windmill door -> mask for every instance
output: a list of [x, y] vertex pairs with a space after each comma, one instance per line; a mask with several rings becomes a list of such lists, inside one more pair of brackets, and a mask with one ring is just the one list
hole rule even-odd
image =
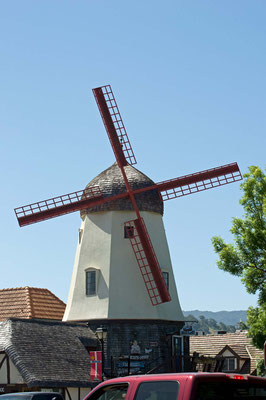
[[175, 371], [176, 372], [181, 372], [184, 370], [183, 365], [184, 362], [183, 357], [183, 340], [182, 336], [173, 335], [172, 338], [172, 350], [173, 368]]

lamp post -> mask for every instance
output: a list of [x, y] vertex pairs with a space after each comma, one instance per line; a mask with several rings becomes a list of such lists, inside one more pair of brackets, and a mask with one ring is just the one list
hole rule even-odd
[[102, 379], [103, 381], [104, 373], [104, 341], [106, 340], [107, 336], [107, 329], [102, 326], [101, 326], [97, 328], [95, 334], [97, 338], [100, 342], [101, 343], [102, 361]]

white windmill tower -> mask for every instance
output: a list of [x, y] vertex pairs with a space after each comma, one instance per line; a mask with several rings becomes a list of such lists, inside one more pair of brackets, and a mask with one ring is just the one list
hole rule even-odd
[[[139, 212], [147, 227], [160, 267], [158, 275], [158, 280], [166, 294], [166, 302], [162, 303], [157, 285], [149, 266], [148, 261], [143, 252], [141, 243], [134, 224], [135, 213], [130, 199], [124, 198], [97, 206], [81, 212], [82, 220], [71, 285], [64, 320], [77, 320], [81, 321], [99, 319], [111, 319], [145, 320], [154, 319], [172, 321], [183, 321], [183, 315], [178, 300], [169, 251], [162, 219], [163, 209], [163, 203], [157, 191], [148, 191], [135, 196], [136, 202]], [[116, 163], [96, 177], [87, 187], [94, 186], [99, 186], [105, 198], [109, 196], [117, 196], [126, 191], [123, 176], [119, 167]], [[130, 186], [132, 190], [138, 190], [155, 184], [149, 178], [128, 164], [124, 169]], [[137, 252], [137, 260], [132, 250], [131, 241]], [[138, 266], [138, 260], [140, 267], [140, 274]], [[132, 221], [125, 225], [126, 221]]]
[[238, 166], [234, 163], [173, 179], [156, 184], [132, 166], [136, 161], [110, 85], [92, 89], [116, 158], [116, 163], [93, 179], [84, 190], [15, 209], [20, 226], [26, 225], [75, 211], [81, 210], [82, 219], [71, 285], [64, 320], [69, 321], [89, 321], [90, 328], [95, 329], [100, 325], [104, 325], [108, 331], [106, 352], [108, 356], [128, 353], [132, 341], [141, 343], [142, 351], [154, 344], [153, 354], [163, 359], [170, 358], [166, 341], [169, 331], [178, 333], [183, 324], [184, 318], [179, 304], [165, 232], [162, 219], [163, 209], [163, 201], [233, 182], [242, 179]]

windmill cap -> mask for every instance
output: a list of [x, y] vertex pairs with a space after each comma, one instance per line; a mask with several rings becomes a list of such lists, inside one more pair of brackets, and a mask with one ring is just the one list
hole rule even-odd
[[[126, 188], [122, 174], [116, 162], [113, 165], [102, 172], [89, 182], [86, 188], [98, 185], [101, 189], [103, 196], [106, 197], [114, 196], [118, 194], [126, 192]], [[136, 195], [135, 197], [137, 205], [140, 211], [148, 211], [158, 213], [163, 215], [163, 202], [157, 190], [150, 190]], [[81, 217], [84, 218], [87, 212], [88, 213], [103, 211], [124, 211], [133, 210], [133, 206], [129, 198], [123, 198], [115, 201], [109, 202], [81, 211]], [[125, 166], [125, 171], [132, 190], [143, 188], [154, 184], [154, 182], [144, 174], [130, 165]]]

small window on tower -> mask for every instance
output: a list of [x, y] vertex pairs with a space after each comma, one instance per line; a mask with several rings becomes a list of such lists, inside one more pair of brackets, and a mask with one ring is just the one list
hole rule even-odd
[[134, 237], [134, 226], [124, 226], [124, 238], [130, 238]]
[[86, 273], [86, 295], [88, 296], [95, 295], [96, 293], [96, 270], [87, 270]]
[[79, 245], [81, 242], [83, 231], [83, 229], [79, 229]]
[[166, 284], [168, 291], [169, 289], [169, 273], [167, 272], [162, 272], [164, 280]]

